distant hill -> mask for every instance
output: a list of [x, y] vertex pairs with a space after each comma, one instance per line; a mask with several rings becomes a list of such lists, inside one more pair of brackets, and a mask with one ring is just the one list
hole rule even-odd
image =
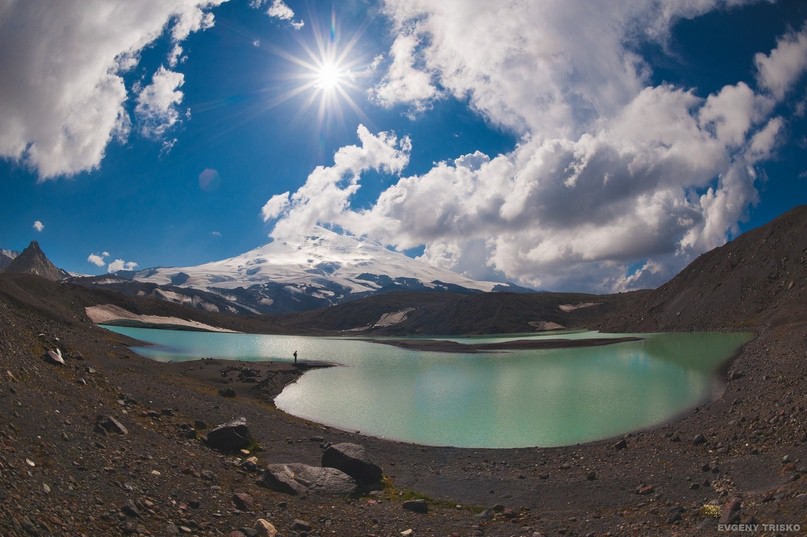
[[41, 249], [37, 241], [32, 241], [20, 254], [13, 258], [3, 270], [12, 273], [25, 273], [37, 275], [50, 280], [55, 281], [61, 280], [70, 276], [67, 272], [56, 267], [47, 257]]
[[653, 291], [640, 295], [630, 308], [622, 310], [607, 323], [608, 329], [640, 331], [644, 330], [748, 328], [807, 320], [807, 206], [800, 206], [761, 227], [745, 233], [725, 245], [703, 254], [667, 283]]

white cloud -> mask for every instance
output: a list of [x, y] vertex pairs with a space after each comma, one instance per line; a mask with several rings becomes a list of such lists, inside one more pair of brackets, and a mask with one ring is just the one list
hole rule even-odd
[[295, 20], [295, 12], [282, 0], [251, 0], [250, 4], [252, 8], [259, 9], [268, 6], [265, 11], [268, 16], [274, 18], [284, 21], [286, 21], [296, 30], [301, 29], [304, 25], [303, 19]]
[[138, 263], [134, 262], [128, 262], [122, 259], [115, 259], [107, 264], [107, 258], [110, 257], [109, 252], [105, 251], [100, 254], [93, 253], [88, 256], [87, 261], [92, 264], [96, 265], [98, 267], [103, 267], [107, 265], [107, 272], [111, 273], [123, 270], [130, 271], [134, 270], [138, 267]]
[[33, 223], [33, 227], [37, 232], [41, 232], [43, 231], [45, 226], [44, 225], [41, 221], [37, 220]]
[[167, 69], [162, 65], [154, 75], [151, 84], [143, 88], [138, 94], [135, 113], [141, 123], [140, 132], [148, 138], [159, 139], [180, 120], [180, 113], [176, 106], [182, 102], [183, 94], [179, 89], [184, 83], [184, 75]]
[[73, 0], [54, 3], [46, 0], [7, 3], [0, 11], [0, 66], [4, 74], [0, 79], [0, 156], [20, 162], [35, 170], [41, 180], [93, 170], [99, 166], [111, 139], [126, 139], [131, 123], [123, 104], [131, 95], [121, 74], [137, 66], [141, 51], [167, 30], [176, 47], [193, 32], [209, 27], [214, 21], [208, 9], [227, 0], [197, 0], [181, 1], [145, 0], [134, 2], [119, 0]]
[[792, 86], [803, 74], [807, 66], [807, 25], [805, 25], [800, 32], [789, 32], [778, 40], [776, 48], [767, 55], [759, 53], [755, 56], [754, 61], [757, 68], [759, 83], [765, 88], [769, 90], [776, 99], [781, 100]]
[[[278, 220], [274, 231], [300, 229], [315, 222], [332, 223], [358, 235], [366, 235], [402, 250], [421, 246], [423, 260], [479, 278], [503, 278], [546, 289], [609, 291], [661, 284], [701, 252], [722, 244], [758, 198], [756, 165], [773, 156], [784, 132], [784, 120], [770, 115], [781, 108], [781, 97], [805, 69], [795, 52], [800, 39], [788, 34], [770, 55], [757, 55], [758, 81], [734, 81], [710, 95], [699, 95], [696, 89], [650, 84], [649, 65], [634, 52], [641, 41], [654, 40], [663, 44], [674, 21], [737, 3], [717, 0], [666, 2], [662, 11], [655, 2], [606, 2], [595, 9], [586, 1], [494, 2], [479, 0], [387, 0], [384, 5], [397, 33], [386, 74], [374, 92], [380, 104], [424, 107], [447, 91], [468, 102], [491, 122], [520, 135], [518, 146], [506, 153], [488, 156], [479, 151], [440, 163], [421, 175], [402, 178], [384, 191], [370, 208], [353, 211], [348, 203], [360, 187], [358, 177], [347, 178], [343, 167], [317, 168], [300, 191], [274, 196], [263, 209], [264, 220]], [[417, 92], [411, 85], [413, 71], [422, 73], [424, 83]]]
[[429, 105], [430, 101], [438, 95], [438, 90], [433, 85], [429, 74], [414, 68], [413, 59], [414, 52], [418, 45], [418, 36], [410, 34], [404, 34], [397, 36], [391, 48], [392, 61], [383, 79], [370, 93], [371, 98], [383, 106], [388, 107], [403, 103], [409, 105], [417, 112], [424, 111]]
[[121, 259], [116, 259], [109, 263], [107, 270], [109, 273], [116, 272], [122, 270], [131, 271], [136, 269], [139, 263], [133, 262], [128, 262]]
[[331, 167], [318, 166], [308, 177], [304, 185], [293, 194], [286, 193], [272, 196], [261, 209], [264, 221], [278, 219], [271, 234], [275, 238], [292, 236], [306, 231], [319, 222], [343, 225], [342, 218], [352, 218], [352, 214], [348, 209], [351, 198], [359, 188], [359, 181], [362, 173], [369, 170], [377, 170], [389, 173], [398, 173], [408, 164], [411, 145], [408, 137], [398, 139], [394, 134], [383, 132], [374, 135], [363, 125], [359, 125], [357, 131], [361, 146], [351, 145], [340, 148], [334, 155], [334, 163]]
[[93, 253], [88, 256], [87, 261], [99, 267], [103, 267], [106, 263], [104, 258], [110, 256], [106, 251], [101, 254], [97, 254]]

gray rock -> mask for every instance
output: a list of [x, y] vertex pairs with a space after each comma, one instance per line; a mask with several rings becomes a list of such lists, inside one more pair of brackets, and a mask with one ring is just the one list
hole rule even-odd
[[127, 435], [128, 431], [126, 427], [113, 417], [104, 415], [98, 415], [96, 419], [96, 424], [95, 431], [104, 434], [114, 434]]
[[428, 512], [428, 505], [426, 501], [422, 499], [416, 499], [412, 500], [408, 500], [403, 502], [403, 508], [410, 511], [424, 514]]
[[259, 519], [256, 521], [255, 528], [257, 537], [274, 537], [277, 535], [277, 531], [272, 523], [264, 519]]
[[212, 448], [224, 451], [233, 451], [250, 447], [254, 444], [254, 440], [251, 435], [247, 426], [245, 418], [241, 417], [225, 424], [221, 424], [212, 429], [207, 435], [206, 440], [207, 445]]
[[55, 350], [48, 350], [46, 355], [50, 362], [55, 363], [61, 365], [66, 365], [61, 352], [57, 347]]
[[234, 505], [241, 511], [252, 511], [254, 507], [254, 501], [251, 495], [247, 493], [242, 492], [238, 492], [233, 494], [232, 500]]
[[354, 495], [358, 490], [358, 486], [355, 480], [350, 476], [338, 469], [329, 467], [316, 467], [298, 463], [290, 463], [288, 464], [272, 464], [267, 466], [259, 483], [274, 491], [295, 495], [310, 493], [326, 495]]
[[312, 528], [311, 524], [304, 520], [299, 519], [295, 519], [292, 524], [291, 529], [298, 532], [310, 532]]
[[380, 483], [383, 473], [381, 468], [367, 458], [365, 448], [361, 445], [350, 443], [341, 443], [332, 445], [325, 450], [322, 457], [322, 466], [334, 468], [338, 469], [352, 477], [358, 482], [363, 485], [374, 485]]

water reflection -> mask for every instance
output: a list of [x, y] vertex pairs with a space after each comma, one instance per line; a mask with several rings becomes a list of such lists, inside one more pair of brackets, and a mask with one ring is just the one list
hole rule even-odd
[[[749, 334], [698, 333], [646, 334], [643, 340], [602, 346], [544, 350], [522, 350], [471, 354], [416, 351], [354, 339], [207, 333], [124, 328], [112, 329], [156, 345], [137, 349], [141, 353], [157, 360], [184, 360], [208, 357], [250, 360], [291, 360], [296, 349], [301, 359], [326, 361], [348, 366], [310, 371], [276, 397], [276, 406], [291, 414], [347, 430], [359, 430], [366, 434], [422, 444], [473, 447], [513, 447], [566, 445], [606, 438], [660, 423], [709, 397], [714, 369], [749, 339]], [[489, 342], [547, 336], [489, 337], [479, 338], [445, 338], [460, 342]], [[563, 337], [576, 338], [604, 337], [596, 332], [574, 332]]]

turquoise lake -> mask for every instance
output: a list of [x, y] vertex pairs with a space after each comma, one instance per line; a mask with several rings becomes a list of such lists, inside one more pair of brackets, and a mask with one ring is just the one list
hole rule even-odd
[[[481, 448], [500, 448], [569, 445], [603, 439], [660, 424], [708, 399], [716, 387], [715, 369], [753, 336], [747, 333], [684, 333], [640, 334], [645, 339], [602, 346], [544, 350], [514, 350], [478, 353], [421, 352], [359, 339], [196, 332], [109, 326], [105, 328], [150, 343], [133, 350], [156, 361], [181, 361], [205, 358], [291, 361], [295, 349], [301, 360], [324, 361], [345, 366], [311, 370], [277, 396], [275, 406], [290, 414], [344, 430], [416, 444]], [[583, 332], [453, 338], [431, 338], [467, 343], [499, 342], [523, 339], [576, 339], [618, 337], [626, 335]]]

